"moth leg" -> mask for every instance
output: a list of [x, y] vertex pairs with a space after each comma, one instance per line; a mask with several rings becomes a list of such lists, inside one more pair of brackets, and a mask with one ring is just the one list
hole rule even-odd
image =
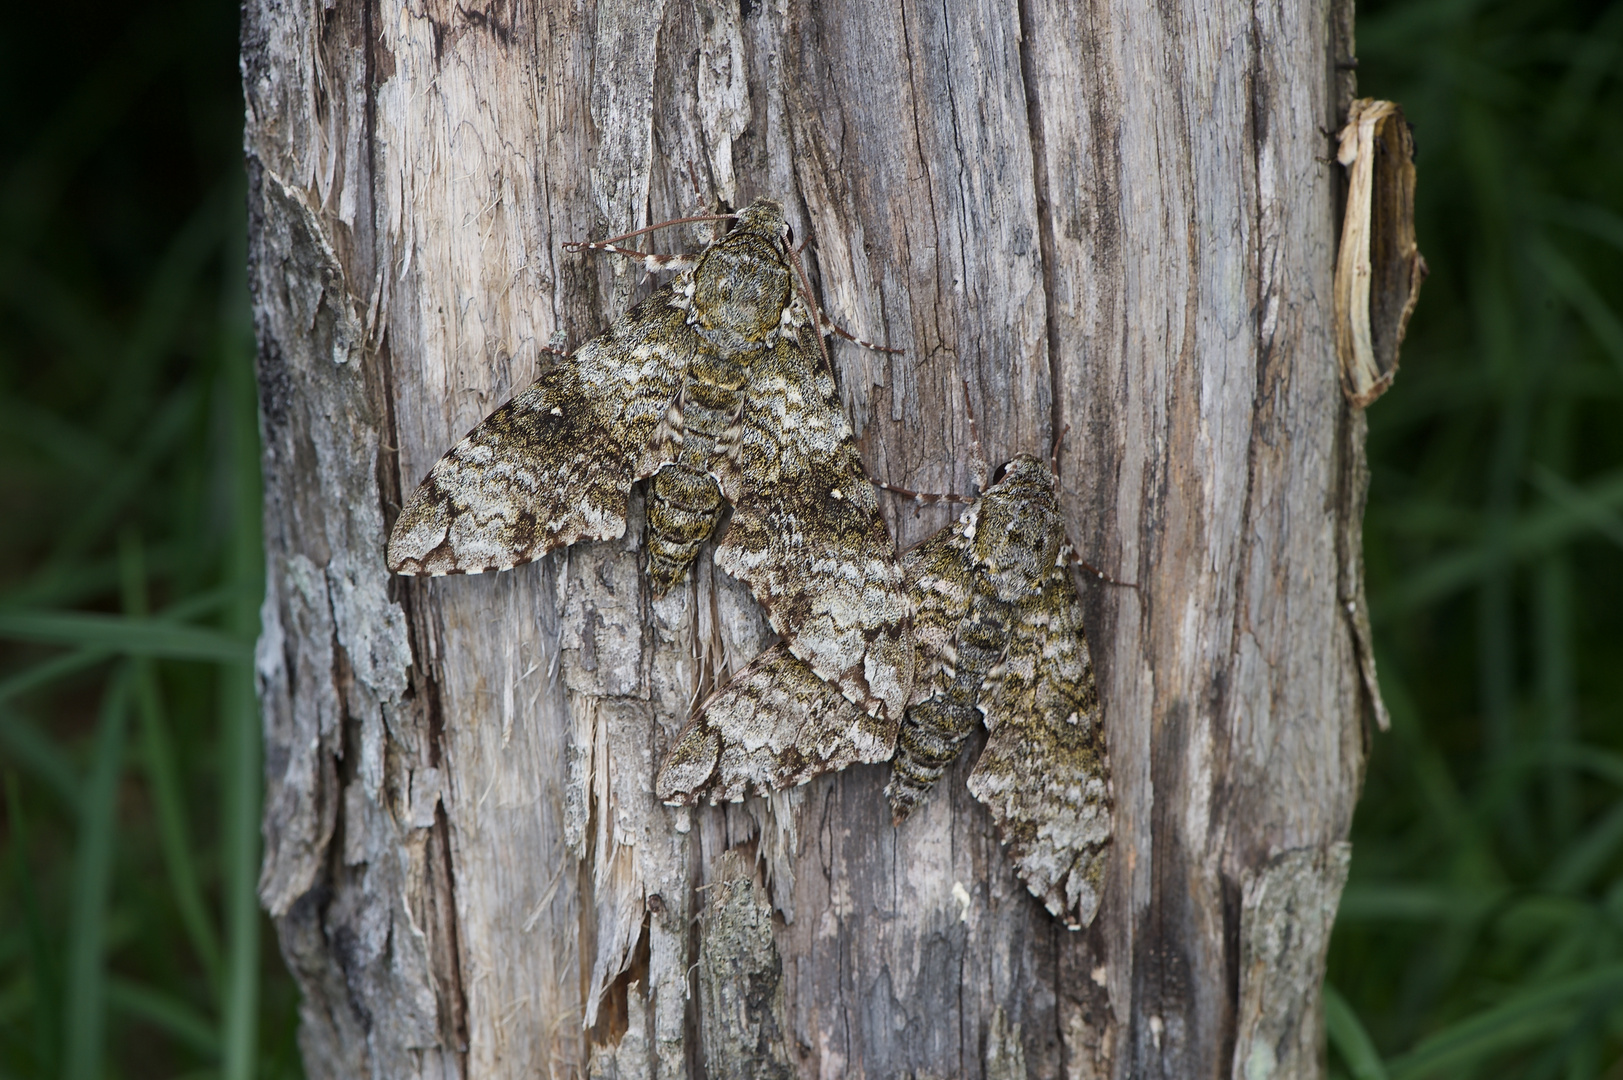
[[697, 171], [693, 161], [690, 157], [686, 162], [687, 169], [696, 205], [702, 208], [706, 205]]
[[568, 334], [561, 329], [556, 329], [550, 337], [547, 344], [537, 347], [539, 352], [550, 354], [565, 358], [571, 357], [573, 351], [568, 348]]
[[[977, 491], [983, 490], [987, 485], [988, 469], [982, 450], [975, 416], [969, 396], [967, 380], [962, 382], [971, 443], [969, 466]], [[875, 480], [871, 480], [877, 488], [911, 499], [915, 502], [915, 517], [923, 505], [945, 502], [968, 504], [975, 502], [977, 498], [953, 493], [925, 493]]]
[[[721, 213], [719, 201], [706, 200], [698, 172], [692, 159], [687, 159], [686, 166], [694, 198], [695, 216], [715, 216], [719, 221], [735, 217], [736, 216]], [[719, 235], [719, 226], [711, 226], [706, 243], [714, 243]]]
[[799, 253], [804, 248], [804, 239], [801, 244], [789, 249], [787, 253], [793, 265], [801, 284], [800, 292], [808, 309], [813, 312], [820, 334], [834, 333], [860, 346], [883, 353], [901, 355], [905, 350], [881, 346], [856, 337], [833, 322], [815, 301], [810, 290], [809, 282], [799, 261]]
[[967, 379], [961, 381], [969, 430], [971, 441], [969, 463], [972, 478], [976, 485], [977, 492], [983, 492], [987, 486], [990, 470], [989, 465], [984, 455], [975, 415], [972, 404]]
[[1065, 565], [1074, 566], [1101, 583], [1115, 586], [1139, 589], [1138, 583], [1120, 581], [1110, 576], [1094, 565], [1086, 561], [1068, 544], [1061, 551], [1061, 560]]
[[677, 271], [690, 269], [697, 265], [697, 256], [687, 253], [662, 255], [646, 253], [623, 247], [608, 241], [566, 242], [565, 249], [572, 252], [589, 251], [619, 255], [640, 261], [647, 272]]
[[807, 277], [798, 256], [800, 247], [789, 248], [787, 254], [800, 284], [799, 291], [806, 307], [811, 313], [818, 330], [817, 341], [826, 369], [832, 372], [832, 367], [823, 338], [829, 332], [835, 333], [863, 347], [883, 353], [901, 355], [904, 350], [881, 346], [856, 337], [833, 323], [813, 297]]
[[969, 504], [976, 500], [972, 497], [949, 493], [925, 493], [877, 480], [871, 480], [876, 488], [910, 499], [915, 505], [915, 517], [919, 516], [923, 506], [941, 502]]
[[831, 321], [825, 313], [818, 307], [817, 316], [819, 329], [824, 333], [833, 333], [862, 347], [885, 354], [900, 355], [904, 353], [903, 349], [882, 346], [857, 337]]
[[1071, 425], [1067, 422], [1057, 435], [1052, 445], [1049, 457], [1050, 471], [1057, 480], [1059, 469], [1059, 461], [1058, 456], [1061, 445], [1071, 429]]

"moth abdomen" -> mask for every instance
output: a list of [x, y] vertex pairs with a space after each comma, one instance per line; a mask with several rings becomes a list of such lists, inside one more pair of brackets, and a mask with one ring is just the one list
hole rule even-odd
[[661, 595], [683, 579], [705, 541], [714, 533], [726, 500], [713, 468], [716, 457], [730, 454], [729, 435], [737, 428], [748, 376], [739, 360], [703, 351], [695, 359], [680, 395], [670, 406], [675, 418], [667, 419], [677, 451], [674, 461], [660, 469], [653, 479], [648, 517], [649, 571], [655, 593]]
[[656, 594], [662, 594], [681, 581], [704, 543], [713, 534], [725, 501], [713, 476], [678, 463], [664, 467], [654, 477], [648, 509], [649, 574]]
[[885, 790], [896, 824], [902, 822], [928, 793], [959, 754], [964, 742], [973, 731], [980, 718], [973, 696], [949, 691], [947, 695], [914, 705], [905, 714], [898, 737], [895, 755], [892, 761], [892, 777]]

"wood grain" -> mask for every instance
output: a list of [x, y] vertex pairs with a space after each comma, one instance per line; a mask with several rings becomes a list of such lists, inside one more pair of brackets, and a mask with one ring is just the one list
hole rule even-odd
[[[1250, 1077], [1319, 1075], [1316, 995], [1364, 753], [1365, 693], [1350, 610], [1361, 604], [1362, 425], [1343, 404], [1329, 331], [1338, 184], [1326, 137], [1349, 97], [1350, 9], [1317, 2], [1138, 4], [1121, 0], [811, 5], [807, 0], [514, 2], [248, 0], [243, 25], [251, 242], [265, 451], [270, 588], [259, 663], [268, 747], [264, 897], [304, 996], [301, 1035], [310, 1076], [699, 1076], [705, 1031], [734, 1039], [710, 1077], [750, 1069], [739, 1027], [706, 1016], [696, 974], [718, 867], [760, 858], [781, 972], [760, 1064], [813, 1076]], [[919, 490], [969, 489], [965, 379], [991, 460], [1060, 443], [1062, 505], [1082, 556], [1139, 589], [1087, 586], [1085, 603], [1115, 773], [1116, 855], [1101, 916], [1088, 932], [1069, 933], [1028, 896], [963, 782], [979, 743], [901, 829], [890, 826], [881, 767], [857, 767], [770, 802], [689, 812], [656, 804], [653, 771], [694, 696], [743, 664], [767, 638], [747, 592], [704, 566], [689, 589], [652, 602], [640, 570], [640, 502], [625, 542], [584, 545], [505, 575], [409, 582], [385, 574], [382, 542], [403, 495], [463, 432], [542, 371], [555, 332], [578, 344], [646, 289], [639, 271], [561, 252], [563, 241], [603, 236], [691, 211], [703, 200], [782, 197], [830, 317], [901, 356], [831, 345], [841, 391], [875, 476]], [[946, 524], [951, 510], [893, 505], [892, 528], [904, 546]], [[656, 234], [657, 250], [694, 249], [703, 226]]]

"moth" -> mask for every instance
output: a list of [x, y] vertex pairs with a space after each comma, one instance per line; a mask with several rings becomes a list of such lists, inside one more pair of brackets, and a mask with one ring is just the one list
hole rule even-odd
[[1415, 150], [1411, 127], [1396, 103], [1366, 98], [1354, 101], [1339, 137], [1338, 161], [1348, 169], [1348, 194], [1334, 283], [1335, 338], [1345, 396], [1357, 407], [1366, 407], [1388, 389], [1396, 373], [1399, 350], [1428, 268], [1416, 244], [1414, 222]]
[[438, 461], [406, 502], [388, 543], [387, 564], [396, 574], [435, 575], [506, 570], [578, 541], [622, 537], [631, 484], [652, 476], [648, 505], [648, 570], [656, 594], [679, 582], [730, 504], [734, 516], [715, 550], [715, 564], [748, 586], [791, 653], [865, 713], [900, 716], [912, 678], [913, 655], [900, 565], [824, 359], [816, 313], [795, 287], [799, 270], [781, 203], [762, 197], [736, 215], [736, 226], [693, 256], [646, 256], [606, 242], [581, 246], [641, 257], [649, 268], [678, 270], [677, 276], [490, 415]]
[[679, 733], [656, 780], [656, 792], [667, 803], [737, 801], [745, 795], [793, 785], [853, 763], [892, 760], [887, 794], [896, 822], [904, 820], [954, 760], [979, 720], [986, 725], [988, 740], [968, 780], [969, 790], [989, 809], [1025, 883], [1053, 914], [1075, 929], [1090, 924], [1096, 912], [1112, 833], [1110, 773], [1099, 699], [1069, 567], [1074, 560], [1055, 495], [1054, 474], [1046, 461], [1025, 454], [1012, 460], [956, 521], [912, 549], [903, 558], [917, 656], [915, 686], [900, 722], [861, 713], [782, 645], [770, 647], [697, 711]]

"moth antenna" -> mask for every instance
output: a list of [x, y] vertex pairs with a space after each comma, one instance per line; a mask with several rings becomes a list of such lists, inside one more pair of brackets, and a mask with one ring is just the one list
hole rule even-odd
[[1065, 557], [1068, 564], [1076, 567], [1102, 583], [1125, 588], [1139, 589], [1141, 587], [1136, 583], [1119, 581], [1111, 577], [1098, 568], [1081, 558], [1078, 553], [1067, 545]]
[[565, 250], [576, 251], [587, 249], [601, 249], [601, 245], [615, 244], [628, 239], [654, 231], [678, 225], [699, 222], [711, 222], [737, 219], [738, 215], [733, 213], [722, 214], [703, 214], [672, 219], [599, 241], [572, 241], [564, 243]]
[[982, 449], [976, 420], [971, 400], [967, 379], [961, 381], [971, 441], [969, 465], [972, 479], [976, 485], [977, 492], [984, 491], [989, 475], [989, 468]]
[[903, 354], [906, 350], [882, 346], [857, 337], [832, 322], [822, 310], [818, 309], [820, 328], [827, 332], [832, 332], [862, 347], [881, 353], [897, 355]]
[[[687, 171], [695, 201], [695, 214], [702, 215], [720, 212], [721, 203], [717, 200], [709, 200], [705, 198], [699, 175], [692, 158], [686, 160]], [[707, 236], [703, 231], [699, 234], [705, 238], [707, 244], [714, 243], [720, 231], [714, 227], [709, 230]]]
[[702, 214], [672, 219], [599, 241], [568, 241], [563, 244], [564, 250], [573, 253], [584, 251], [602, 252], [619, 255], [641, 261], [648, 273], [689, 269], [696, 265], [697, 257], [692, 254], [655, 255], [619, 246], [620, 242], [647, 233], [681, 224], [735, 220], [738, 215], [730, 214]]
[[1056, 437], [1051, 448], [1050, 459], [1051, 474], [1057, 479], [1059, 473], [1059, 451], [1062, 444], [1071, 429], [1071, 425], [1066, 423]]
[[[811, 293], [808, 278], [798, 256], [799, 248], [788, 249], [787, 254], [796, 274], [802, 299], [813, 314], [814, 319], [820, 318], [821, 310]], [[832, 377], [834, 373], [830, 356], [821, 332], [815, 334], [825, 369]]]

